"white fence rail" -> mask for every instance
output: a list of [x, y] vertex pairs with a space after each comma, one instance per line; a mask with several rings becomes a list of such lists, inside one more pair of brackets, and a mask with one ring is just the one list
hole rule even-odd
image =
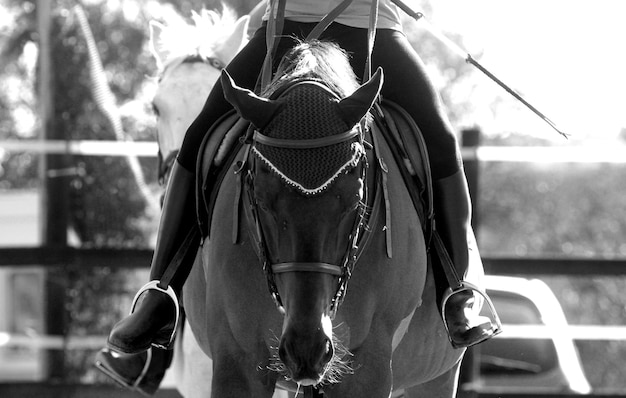
[[[488, 162], [521, 162], [544, 163], [626, 163], [626, 145], [593, 145], [591, 146], [556, 146], [552, 147], [538, 146], [489, 146], [467, 147], [462, 148], [462, 155], [465, 160], [476, 160]], [[136, 156], [149, 157], [156, 156], [158, 151], [158, 143], [151, 141], [124, 141], [86, 140], [0, 140], [0, 151], [15, 152], [24, 152], [97, 156]]]

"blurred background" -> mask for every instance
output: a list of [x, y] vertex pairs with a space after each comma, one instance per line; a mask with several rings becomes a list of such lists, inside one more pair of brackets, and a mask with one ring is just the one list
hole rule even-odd
[[[158, 220], [159, 183], [154, 114], [150, 103], [156, 87], [157, 67], [148, 49], [149, 20], [167, 23], [191, 22], [191, 10], [221, 8], [219, 1], [115, 0], [0, 0], [0, 276], [0, 383], [22, 381], [53, 381], [65, 383], [109, 383], [92, 367], [93, 357], [114, 323], [127, 313], [133, 294], [145, 281]], [[597, 336], [603, 329], [575, 339], [575, 345], [586, 376], [595, 392], [626, 392], [623, 366], [626, 350], [621, 327], [626, 324], [626, 261], [626, 208], [622, 202], [626, 192], [626, 54], [624, 50], [626, 2], [618, 0], [440, 0], [414, 0], [406, 3], [425, 14], [427, 20], [537, 107], [571, 136], [566, 140], [496, 84], [440, 42], [419, 23], [405, 18], [405, 32], [426, 64], [446, 104], [451, 121], [459, 133], [472, 130], [465, 152], [473, 174], [474, 222], [487, 271], [541, 279], [554, 292], [570, 325], [596, 325], [619, 331], [611, 339]], [[76, 154], [63, 146], [53, 149], [42, 141], [120, 140], [106, 113], [97, 103], [85, 38], [73, 9], [78, 3], [84, 8], [127, 139], [146, 144], [146, 150], [133, 159], [117, 154]], [[497, 259], [536, 260], [531, 271], [515, 268], [507, 272]], [[233, 0], [227, 2], [241, 16], [256, 6], [256, 0]], [[551, 260], [582, 260], [585, 267], [567, 275], [567, 262], [553, 270]]]

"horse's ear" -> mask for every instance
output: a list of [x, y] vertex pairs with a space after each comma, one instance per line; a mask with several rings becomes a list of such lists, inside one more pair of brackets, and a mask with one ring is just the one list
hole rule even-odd
[[219, 59], [226, 64], [228, 64], [245, 44], [248, 39], [248, 28], [250, 17], [246, 15], [237, 20], [231, 34], [230, 35], [215, 52]]
[[233, 105], [241, 117], [249, 121], [257, 128], [261, 129], [266, 126], [280, 106], [279, 102], [258, 96], [251, 91], [247, 89], [237, 86], [232, 78], [225, 69], [221, 75], [221, 83], [226, 100]]
[[169, 55], [169, 52], [163, 49], [163, 34], [165, 30], [165, 26], [160, 23], [156, 21], [150, 21], [149, 25], [150, 31], [150, 37], [149, 48], [155, 59], [159, 70], [162, 70], [166, 62]]
[[261, 27], [262, 23], [262, 18], [266, 12], [267, 2], [262, 1], [257, 4], [248, 14], [250, 18], [248, 26], [248, 38], [252, 37], [255, 32]]
[[150, 51], [156, 60], [157, 66], [160, 70], [162, 70], [170, 54], [170, 52], [164, 49], [163, 41], [163, 35], [165, 31], [166, 27], [162, 24], [156, 21], [150, 21]]
[[360, 87], [351, 95], [341, 100], [338, 105], [344, 119], [349, 125], [353, 125], [359, 122], [361, 119], [369, 110], [378, 96], [382, 87], [384, 77], [382, 69], [379, 67], [371, 79]]

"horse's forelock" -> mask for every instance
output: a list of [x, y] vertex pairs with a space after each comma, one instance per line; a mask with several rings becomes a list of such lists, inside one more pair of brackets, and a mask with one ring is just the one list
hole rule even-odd
[[[298, 140], [317, 139], [343, 133], [356, 127], [347, 124], [338, 107], [339, 100], [353, 93], [359, 86], [346, 54], [338, 45], [329, 42], [313, 41], [299, 43], [285, 55], [278, 68], [277, 76], [263, 95], [274, 98], [280, 98], [281, 108], [263, 129], [263, 134], [273, 138]], [[344, 141], [332, 145], [304, 150], [269, 146], [259, 143], [255, 144], [255, 153], [288, 184], [308, 195], [314, 195], [322, 192], [343, 173], [357, 165], [363, 153], [361, 145], [354, 141]]]
[[349, 62], [347, 53], [337, 45], [331, 42], [313, 40], [309, 42], [298, 42], [283, 58], [278, 67], [275, 78], [263, 94], [268, 97], [297, 81], [307, 79], [321, 81], [340, 98], [350, 95], [358, 86], [358, 81]]

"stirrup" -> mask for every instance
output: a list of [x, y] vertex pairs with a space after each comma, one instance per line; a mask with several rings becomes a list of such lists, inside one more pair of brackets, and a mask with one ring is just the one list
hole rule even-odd
[[137, 391], [147, 396], [153, 395], [158, 387], [147, 384], [145, 378], [152, 362], [152, 348], [145, 351], [146, 356], [144, 364], [141, 371], [134, 380], [121, 374], [111, 365], [110, 360], [106, 358], [108, 356], [113, 360], [115, 360], [115, 355], [143, 355], [143, 353], [137, 354], [119, 354], [114, 351], [107, 348], [103, 348], [96, 354], [95, 367], [121, 386], [133, 391]]
[[159, 348], [166, 349], [166, 350], [171, 348], [177, 331], [180, 317], [180, 307], [178, 298], [172, 287], [168, 285], [166, 290], [159, 286], [160, 280], [152, 280], [144, 285], [136, 294], [132, 303], [129, 315], [133, 314], [137, 303], [141, 295], [148, 290], [156, 290], [167, 295], [173, 302], [175, 309], [175, 323], [171, 334], [166, 344], [161, 344], [156, 342], [152, 342], [152, 346]]
[[[460, 281], [458, 286], [454, 288], [448, 288], [442, 300], [442, 307], [441, 307], [444, 326], [449, 339], [454, 348], [462, 348], [475, 345], [487, 340], [502, 332], [502, 324], [492, 301], [488, 295], [481, 289], [477, 286], [469, 282], [464, 281]], [[492, 327], [489, 333], [474, 341], [471, 341], [467, 343], [459, 343], [453, 339], [449, 329], [447, 318], [446, 309], [448, 301], [452, 296], [463, 291], [470, 291], [472, 294], [477, 293], [483, 298], [492, 316], [487, 316], [490, 322]]]

